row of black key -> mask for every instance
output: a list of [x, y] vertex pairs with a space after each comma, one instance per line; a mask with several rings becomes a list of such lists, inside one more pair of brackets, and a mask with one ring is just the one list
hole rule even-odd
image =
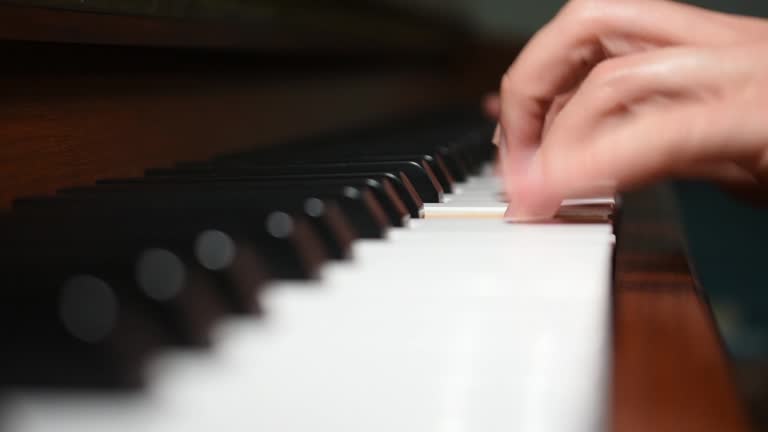
[[213, 322], [227, 314], [261, 314], [258, 292], [270, 278], [306, 279], [315, 277], [327, 259], [347, 259], [355, 238], [384, 238], [389, 227], [405, 226], [410, 218], [422, 217], [424, 202], [437, 202], [492, 155], [487, 124], [465, 118], [445, 126], [445, 120], [415, 124], [401, 130], [372, 129], [312, 140], [282, 149], [219, 156], [205, 162], [183, 163], [174, 168], [152, 169], [141, 178], [106, 179], [93, 186], [60, 190], [55, 196], [18, 198], [12, 211], [0, 216], [3, 291], [0, 296], [0, 336], [7, 351], [0, 360], [0, 385], [135, 386], [142, 383], [142, 365], [149, 354], [164, 345], [206, 347]]

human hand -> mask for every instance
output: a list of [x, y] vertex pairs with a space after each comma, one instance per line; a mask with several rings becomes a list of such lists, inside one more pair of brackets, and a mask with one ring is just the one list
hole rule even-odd
[[760, 20], [716, 13], [667, 1], [606, 0], [579, 0], [570, 2], [553, 21], [537, 33], [502, 80], [499, 140], [502, 170], [511, 204], [507, 215], [518, 220], [552, 216], [563, 198], [608, 193], [669, 176], [704, 177], [739, 186], [765, 184], [768, 177], [768, 127], [761, 117], [768, 110], [768, 62], [760, 59], [768, 54], [768, 25]]

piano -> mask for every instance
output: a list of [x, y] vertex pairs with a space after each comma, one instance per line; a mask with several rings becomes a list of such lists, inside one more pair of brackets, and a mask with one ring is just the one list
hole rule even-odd
[[671, 201], [661, 186], [613, 197], [564, 202], [558, 217], [544, 224], [504, 224], [504, 198], [493, 168], [492, 126], [479, 112], [479, 102], [521, 45], [480, 40], [452, 21], [412, 14], [368, 2], [233, 2], [227, 6], [197, 2], [98, 3], [27, 1], [0, 4], [0, 39], [5, 59], [0, 137], [0, 217], [2, 298], [0, 302], [0, 431], [263, 430], [276, 431], [582, 431], [749, 430], [749, 425], [706, 300], [688, 266]]

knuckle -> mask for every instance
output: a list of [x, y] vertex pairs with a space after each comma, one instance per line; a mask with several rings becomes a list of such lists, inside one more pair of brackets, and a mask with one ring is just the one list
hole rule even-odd
[[565, 8], [562, 13], [560, 18], [571, 28], [587, 28], [596, 33], [601, 33], [612, 27], [616, 20], [627, 13], [620, 11], [630, 8], [636, 8], [635, 2], [627, 2], [620, 0], [572, 0]]
[[616, 73], [616, 66], [614, 61], [610, 60], [604, 60], [596, 65], [589, 73], [584, 81], [587, 86], [591, 88], [596, 87], [603, 87], [612, 81]]
[[582, 100], [589, 100], [590, 113], [597, 114], [617, 107], [625, 103], [632, 90], [634, 78], [626, 67], [621, 59], [609, 59], [598, 64], [590, 73], [582, 84], [580, 91], [583, 95]]
[[610, 87], [620, 86], [626, 80], [628, 76], [625, 72], [626, 68], [624, 62], [621, 58], [613, 58], [602, 61], [595, 66], [589, 74], [586, 81], [588, 82], [590, 86], [603, 87], [611, 86]]
[[606, 8], [606, 0], [571, 0], [567, 5], [564, 11], [564, 16], [568, 18], [569, 21], [573, 21], [581, 23], [592, 21], [598, 14]]
[[602, 85], [607, 82], [611, 80], [616, 73], [617, 67], [615, 61], [611, 59], [600, 62], [596, 65], [590, 72], [587, 78], [587, 82], [593, 85]]

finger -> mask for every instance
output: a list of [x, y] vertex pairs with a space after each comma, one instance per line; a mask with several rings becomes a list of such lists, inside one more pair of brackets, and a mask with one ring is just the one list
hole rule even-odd
[[486, 95], [483, 99], [483, 110], [486, 116], [492, 120], [498, 120], [500, 115], [501, 108], [500, 103], [501, 103], [499, 93], [491, 93]]
[[519, 219], [537, 219], [554, 215], [562, 199], [610, 194], [635, 186], [647, 183], [670, 175], [691, 161], [691, 156], [675, 150], [685, 141], [688, 135], [679, 128], [689, 117], [690, 113], [675, 113], [656, 111], [650, 111], [639, 116], [634, 116], [629, 120], [622, 120], [622, 125], [604, 132], [588, 146], [571, 146], [565, 145], [542, 147], [532, 161], [527, 176], [519, 179], [515, 185], [509, 214]]
[[[501, 122], [505, 129], [511, 164], [523, 166], [531, 147], [539, 145], [545, 114], [555, 96], [569, 90], [585, 76], [594, 64], [608, 56], [624, 54], [620, 51], [642, 49], [643, 45], [660, 46], [678, 44], [703, 44], [732, 40], [737, 33], [723, 23], [732, 21], [723, 15], [690, 6], [664, 1], [592, 1], [573, 1], [554, 20], [535, 35], [503, 78], [501, 94]], [[703, 33], [687, 31], [694, 25], [698, 28], [707, 28]]]
[[554, 121], [562, 110], [567, 104], [573, 96], [575, 92], [575, 89], [564, 94], [559, 95], [555, 97], [549, 108], [544, 120], [542, 135], [546, 135], [547, 132]]
[[558, 115], [525, 176], [508, 176], [506, 183], [512, 205], [510, 214], [520, 217], [552, 216], [562, 199], [606, 193], [679, 173], [693, 166], [694, 162], [718, 160], [738, 160], [739, 154], [733, 152], [736, 146], [724, 146], [716, 139], [721, 116], [713, 115], [710, 97], [718, 92], [720, 84], [726, 77], [722, 68], [715, 68], [720, 59], [717, 51], [686, 48], [672, 48], [606, 61], [594, 70]]
[[[768, 184], [761, 183], [752, 172], [734, 162], [701, 162], [691, 166], [679, 167], [670, 172], [670, 176], [683, 179], [698, 179], [716, 182], [728, 192], [737, 197], [755, 204], [768, 204]], [[548, 219], [557, 212], [563, 199], [568, 198], [588, 198], [614, 195], [617, 191], [617, 186], [615, 182], [607, 181], [596, 181], [581, 189], [581, 194], [573, 193], [569, 196], [565, 194], [560, 195], [549, 190], [533, 187], [525, 188], [515, 203], [511, 203], [505, 215], [508, 220], [520, 222]]]
[[[544, 147], [565, 145], [569, 147], [592, 144], [605, 129], [619, 128], [626, 122], [647, 112], [665, 112], [678, 106], [703, 111], [701, 115], [682, 120], [678, 127], [681, 133], [688, 134], [678, 151], [714, 156], [719, 160], [754, 160], [753, 153], [762, 148], [753, 144], [722, 145], [733, 140], [733, 127], [743, 116], [732, 114], [739, 111], [725, 108], [730, 96], [741, 83], [748, 82], [753, 74], [750, 67], [743, 67], [743, 57], [752, 55], [749, 50], [710, 48], [673, 47], [607, 60], [594, 69], [558, 114], [545, 138]], [[654, 128], [650, 128], [644, 135], [653, 138]], [[670, 121], [661, 121], [662, 127]]]
[[680, 103], [684, 101], [706, 100], [724, 77], [722, 68], [711, 68], [718, 62], [717, 51], [685, 47], [673, 47], [606, 60], [595, 67], [559, 112], [548, 133], [545, 142], [564, 143], [571, 141], [568, 145], [587, 142], [610, 116], [631, 115], [647, 109], [661, 109], [669, 101]]

